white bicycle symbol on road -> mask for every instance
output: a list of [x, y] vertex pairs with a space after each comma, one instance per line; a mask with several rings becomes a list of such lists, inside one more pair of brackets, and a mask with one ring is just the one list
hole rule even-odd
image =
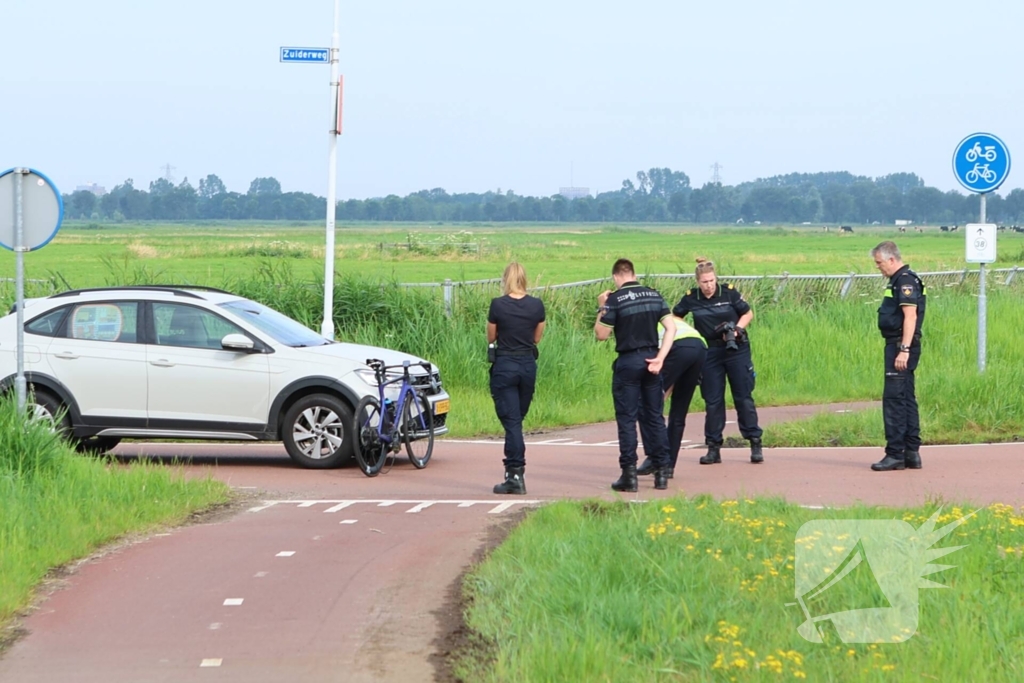
[[[980, 142], [976, 142], [973, 147], [966, 151], [966, 162], [972, 163], [982, 158], [989, 162], [994, 162], [997, 158], [997, 152], [995, 146], [986, 146], [983, 151]], [[974, 170], [977, 170], [977, 165]]]
[[966, 172], [965, 179], [968, 184], [978, 183], [979, 179], [987, 183], [991, 183], [995, 181], [997, 177], [996, 171], [990, 169], [988, 164], [984, 164], [976, 163], [974, 168]]

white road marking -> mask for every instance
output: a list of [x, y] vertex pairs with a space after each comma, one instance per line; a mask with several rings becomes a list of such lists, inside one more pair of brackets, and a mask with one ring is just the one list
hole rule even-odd
[[200, 667], [221, 667], [223, 660], [222, 658], [211, 658], [209, 659], [203, 659], [200, 664]]
[[254, 576], [254, 578], [261, 578], [265, 577], [270, 573], [265, 571], [259, 571], [261, 572], [257, 572]]
[[357, 523], [357, 519], [346, 519], [340, 521], [340, 524], [344, 524], [349, 525]]
[[[294, 555], [296, 551], [282, 551], [278, 553], [275, 555], [278, 557], [290, 557]], [[308, 507], [310, 506], [306, 506], [304, 507]], [[299, 506], [302, 507], [304, 506]]]
[[230, 598], [224, 600], [223, 605], [226, 606], [239, 606], [243, 604], [244, 598]]
[[[453, 505], [459, 508], [469, 508], [475, 505], [497, 506], [489, 510], [490, 514], [499, 514], [516, 505], [539, 505], [545, 502], [540, 500], [517, 500], [511, 501], [499, 499], [483, 500], [431, 500], [417, 499], [413, 500], [361, 499], [345, 500], [331, 499], [327, 500], [281, 500], [265, 501], [260, 505], [250, 509], [249, 512], [259, 512], [269, 508], [284, 505], [307, 509], [319, 505], [328, 505], [324, 512], [333, 512], [349, 508], [359, 504], [373, 505], [377, 507], [387, 508], [402, 505], [412, 506], [405, 512], [410, 513], [419, 513], [431, 507]], [[355, 524], [356, 520], [341, 520], [340, 524]]]
[[218, 630], [221, 628], [222, 624], [218, 622], [215, 622], [211, 624], [210, 623], [209, 630]]

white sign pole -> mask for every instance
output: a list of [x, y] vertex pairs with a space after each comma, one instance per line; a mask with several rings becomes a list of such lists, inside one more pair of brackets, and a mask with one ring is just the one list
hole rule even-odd
[[[977, 360], [979, 373], [984, 373], [986, 364], [986, 349], [987, 343], [986, 328], [987, 312], [986, 279], [985, 262], [980, 263], [979, 282], [978, 329], [978, 341]], [[980, 224], [986, 224], [986, 193], [981, 193], [980, 198]], [[970, 233], [967, 238], [970, 239]]]
[[24, 253], [24, 222], [23, 199], [23, 178], [29, 171], [23, 168], [16, 168], [13, 173], [13, 179], [15, 198], [15, 214], [14, 247], [16, 263], [15, 277], [16, 299], [16, 375], [15, 384], [18, 407], [19, 411], [24, 410], [27, 400], [26, 379], [24, 373]]
[[334, 0], [334, 24], [331, 47], [331, 73], [330, 77], [331, 95], [331, 126], [329, 132], [329, 163], [327, 197], [324, 299], [324, 308], [321, 334], [328, 339], [334, 340], [333, 303], [335, 245], [337, 159], [338, 116], [336, 109], [338, 105], [339, 71], [339, 33], [338, 28], [340, 0]]

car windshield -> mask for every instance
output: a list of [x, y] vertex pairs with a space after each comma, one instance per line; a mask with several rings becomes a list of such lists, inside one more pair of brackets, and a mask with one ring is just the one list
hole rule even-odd
[[237, 316], [248, 322], [277, 341], [291, 347], [306, 347], [326, 345], [332, 342], [288, 317], [268, 307], [250, 300], [236, 300], [220, 304], [220, 307], [228, 310]]

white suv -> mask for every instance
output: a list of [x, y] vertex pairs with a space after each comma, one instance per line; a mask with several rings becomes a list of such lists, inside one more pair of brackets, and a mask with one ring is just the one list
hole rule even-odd
[[[191, 286], [135, 286], [70, 291], [25, 302], [24, 369], [37, 415], [61, 420], [56, 426], [75, 438], [83, 450], [108, 451], [124, 438], [262, 440], [283, 441], [292, 460], [306, 468], [332, 468], [347, 462], [353, 454], [353, 408], [364, 395], [378, 395], [374, 373], [364, 361], [379, 358], [389, 365], [422, 362], [420, 358], [381, 348], [330, 341], [282, 314], [259, 303], [220, 290]], [[437, 435], [444, 434], [450, 401], [435, 365], [430, 372], [412, 365], [413, 383], [430, 399]], [[11, 391], [16, 377], [16, 314], [0, 317], [0, 391]]]

